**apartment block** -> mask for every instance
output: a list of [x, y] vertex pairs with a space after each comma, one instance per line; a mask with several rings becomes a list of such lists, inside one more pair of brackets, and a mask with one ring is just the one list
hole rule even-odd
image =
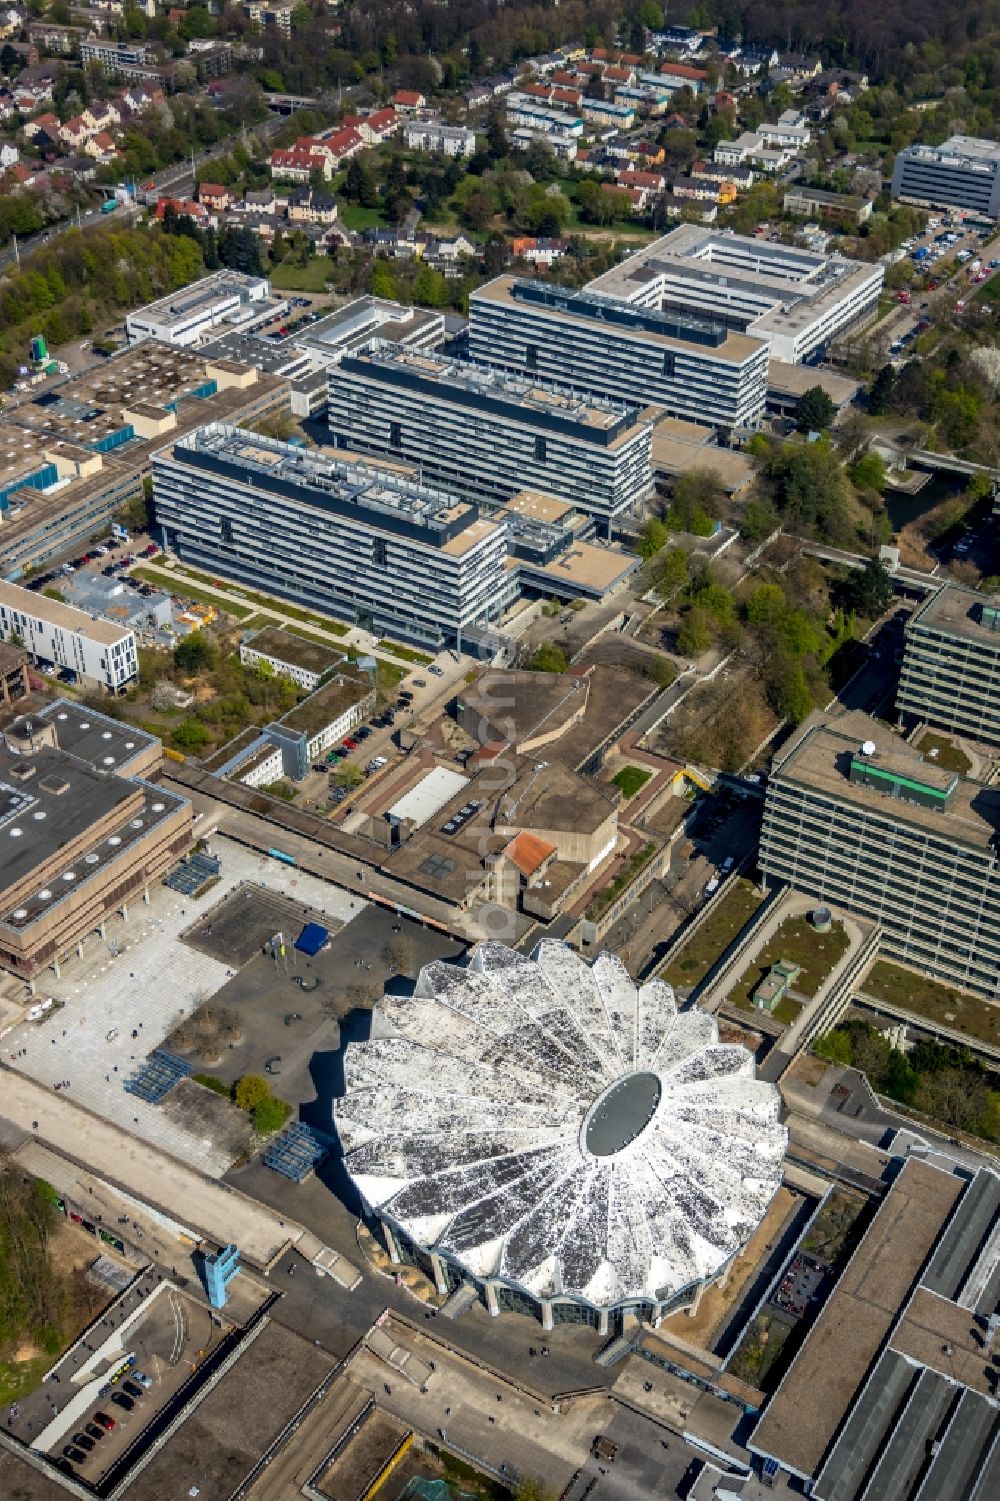
[[480, 517], [477, 508], [445, 493], [355, 462], [342, 462], [223, 424], [208, 425], [156, 453], [153, 461], [155, 514], [166, 547], [186, 562], [361, 624], [377, 633], [400, 636], [435, 647], [462, 638], [497, 616], [505, 591], [506, 534], [504, 528]]
[[723, 429], [760, 427], [766, 396], [768, 351], [764, 341], [730, 331], [719, 321], [628, 304], [624, 299], [588, 289], [577, 292], [547, 283], [502, 276], [474, 291], [470, 300], [470, 351], [472, 359], [525, 377], [645, 408], [660, 405], [668, 415], [699, 421]]
[[439, 121], [411, 121], [404, 124], [403, 137], [407, 148], [442, 154], [449, 157], [471, 157], [475, 154], [476, 144], [475, 131], [462, 127], [450, 126]]
[[895, 158], [891, 192], [893, 200], [899, 198], [934, 207], [956, 208], [993, 219], [1000, 217], [1000, 142], [955, 134], [939, 146], [916, 144], [903, 148]]
[[564, 499], [609, 527], [614, 517], [637, 506], [651, 490], [652, 418], [617, 401], [579, 394], [533, 379], [375, 339], [359, 354], [346, 357], [330, 370], [327, 407], [329, 425], [335, 445], [362, 453], [386, 455], [419, 465], [424, 479], [469, 500], [501, 505], [526, 487]]
[[981, 742], [1000, 746], [1000, 600], [949, 583], [919, 604], [906, 624], [904, 653], [897, 696], [897, 709]]
[[591, 283], [588, 288], [629, 306], [711, 321], [730, 331], [765, 341], [773, 357], [793, 364], [823, 355], [833, 339], [876, 313], [885, 267], [853, 261], [836, 253], [829, 255], [695, 225], [682, 225], [642, 249]]
[[117, 695], [137, 676], [136, 638], [133, 631], [18, 585], [0, 581], [0, 639], [22, 645], [36, 664], [73, 673], [76, 678]]
[[873, 920], [882, 926], [882, 951], [923, 972], [996, 1001], [1000, 997], [1000, 792], [927, 761], [883, 724], [857, 711], [832, 719], [811, 715], [771, 775], [767, 791], [760, 847], [760, 868], [770, 879]]

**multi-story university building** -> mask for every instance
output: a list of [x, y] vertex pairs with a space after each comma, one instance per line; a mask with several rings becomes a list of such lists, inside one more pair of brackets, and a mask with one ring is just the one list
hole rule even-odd
[[149, 897], [149, 890], [191, 846], [192, 807], [188, 800], [145, 779], [159, 768], [161, 749], [158, 739], [66, 700], [57, 700], [7, 726], [0, 737], [0, 781], [4, 786], [0, 817], [0, 964], [34, 985], [36, 975], [48, 964], [58, 973], [60, 960], [75, 947], [80, 954], [90, 933], [106, 937], [105, 924], [115, 913], [126, 919], [130, 902]]
[[120, 693], [137, 675], [136, 639], [133, 631], [107, 620], [94, 618], [85, 611], [0, 579], [0, 638], [22, 644], [36, 663], [70, 672], [85, 683], [99, 686], [112, 693]]
[[195, 344], [217, 326], [224, 325], [226, 329], [249, 328], [274, 316], [288, 303], [270, 301], [270, 287], [267, 279], [224, 270], [208, 276], [190, 286], [176, 291], [126, 316], [126, 327], [129, 339], [133, 341], [149, 338], [171, 345], [185, 347]]
[[470, 300], [470, 352], [474, 361], [577, 391], [585, 391], [642, 408], [657, 404], [668, 414], [725, 428], [759, 428], [765, 408], [768, 354], [765, 342], [727, 330], [719, 321], [632, 305], [620, 298], [589, 290], [572, 291], [544, 282], [501, 276], [475, 291]]
[[906, 624], [904, 653], [897, 696], [898, 710], [986, 743], [1000, 745], [1000, 600], [948, 583], [918, 606]]
[[377, 633], [389, 633], [431, 645], [458, 640], [497, 615], [505, 597], [506, 532], [504, 526], [480, 518], [477, 508], [450, 495], [360, 464], [339, 461], [223, 424], [210, 424], [156, 453], [153, 460], [155, 516], [166, 546], [187, 562], [362, 624]]
[[893, 199], [900, 198], [935, 207], [958, 208], [994, 219], [1000, 217], [1000, 142], [955, 134], [939, 146], [911, 145], [899, 151], [895, 159], [891, 192]]
[[423, 478], [466, 499], [501, 505], [525, 488], [551, 494], [594, 516], [609, 529], [613, 518], [636, 506], [652, 489], [651, 459], [653, 414], [643, 415], [620, 402], [579, 394], [524, 377], [375, 339], [363, 352], [343, 358], [329, 373], [327, 412], [331, 433], [337, 446], [363, 453], [384, 455], [418, 464]]
[[884, 267], [852, 261], [838, 254], [825, 254], [694, 225], [681, 225], [597, 278], [588, 288], [636, 308], [654, 309], [664, 314], [706, 319], [730, 331], [764, 341], [775, 358], [794, 364], [823, 354], [833, 338], [875, 314], [884, 277]]
[[768, 878], [865, 916], [881, 925], [883, 951], [926, 973], [994, 1000], [1000, 1000], [1000, 789], [990, 788], [928, 762], [880, 722], [854, 711], [831, 720], [811, 715], [772, 774], [767, 791], [760, 849], [760, 867]]

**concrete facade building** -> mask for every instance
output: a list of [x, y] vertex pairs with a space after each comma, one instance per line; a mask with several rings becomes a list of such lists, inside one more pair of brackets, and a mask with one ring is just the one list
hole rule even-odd
[[502, 505], [525, 487], [564, 499], [607, 525], [622, 512], [635, 508], [651, 490], [652, 420], [618, 402], [575, 394], [540, 380], [505, 374], [490, 367], [414, 351], [376, 339], [360, 354], [343, 359], [329, 374], [327, 414], [333, 440], [339, 447], [391, 456], [419, 465], [423, 478], [468, 499]]
[[297, 781], [306, 775], [312, 761], [321, 756], [364, 720], [375, 709], [376, 695], [373, 679], [364, 671], [346, 663], [344, 667], [279, 719], [258, 732], [249, 728], [215, 754], [208, 765], [215, 775], [230, 778], [252, 787], [265, 787], [284, 778]]
[[719, 428], [758, 428], [764, 414], [767, 374], [767, 345], [761, 340], [728, 331], [720, 322], [630, 305], [625, 300], [594, 291], [575, 292], [546, 283], [501, 276], [475, 291], [470, 300], [470, 351], [473, 360], [579, 392], [588, 392], [638, 407], [659, 406], [670, 415], [708, 422]]
[[160, 743], [154, 737], [65, 700], [56, 700], [39, 713], [16, 720], [0, 736], [0, 965], [32, 983], [46, 964], [58, 968], [60, 960], [94, 931], [105, 937], [105, 922], [116, 913], [127, 915], [128, 902], [142, 898], [191, 845], [192, 809], [189, 800], [143, 779], [160, 763]]
[[899, 710], [977, 740], [1000, 746], [1000, 599], [948, 584], [927, 598], [913, 611], [905, 626], [905, 645], [896, 702]]
[[1000, 217], [1000, 142], [956, 134], [937, 147], [916, 144], [900, 149], [895, 159], [891, 191], [893, 199], [904, 199], [929, 206], [961, 209], [992, 220]]
[[27, 654], [22, 648], [3, 643], [0, 646], [0, 705], [4, 706], [14, 703], [27, 696], [30, 689]]
[[275, 626], [266, 626], [245, 639], [240, 646], [240, 660], [246, 665], [266, 664], [277, 674], [287, 677], [311, 693], [318, 686], [322, 678], [344, 660], [343, 654], [316, 641], [307, 640]]
[[69, 670], [84, 682], [98, 686], [113, 694], [119, 693], [138, 675], [135, 632], [104, 619], [96, 619], [84, 611], [5, 581], [0, 581], [0, 636], [6, 641], [20, 642], [35, 663]]
[[809, 718], [770, 775], [760, 845], [760, 868], [768, 878], [859, 914], [881, 925], [883, 951], [936, 977], [997, 1001], [1000, 991], [1000, 791], [949, 772], [922, 757], [879, 722], [857, 711], [830, 720], [818, 714]]
[[793, 364], [822, 354], [835, 337], [876, 313], [885, 267], [853, 261], [837, 254], [828, 255], [694, 225], [681, 225], [597, 278], [587, 289], [635, 307], [714, 322], [729, 330], [765, 341], [772, 356]]
[[442, 154], [448, 157], [470, 158], [475, 154], [476, 146], [475, 132], [464, 127], [450, 126], [440, 121], [408, 121], [403, 127], [403, 139], [407, 148]]
[[183, 347], [194, 345], [204, 336], [222, 324], [230, 328], [246, 327], [261, 319], [265, 313], [274, 314], [280, 309], [265, 306], [271, 294], [267, 279], [225, 270], [215, 273], [127, 315], [126, 330], [130, 340], [155, 339], [165, 344]]
[[433, 645], [460, 637], [495, 615], [504, 585], [506, 542], [504, 528], [480, 518], [477, 509], [446, 494], [359, 464], [342, 462], [221, 424], [211, 424], [154, 456], [154, 505], [166, 546], [184, 560], [370, 627], [374, 630]]

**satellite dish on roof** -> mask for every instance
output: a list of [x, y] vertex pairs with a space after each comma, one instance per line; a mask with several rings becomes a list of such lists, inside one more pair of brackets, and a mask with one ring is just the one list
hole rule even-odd
[[873, 740], [868, 739], [863, 742], [861, 749], [862, 754], [866, 757], [873, 757], [876, 752], [876, 745]]

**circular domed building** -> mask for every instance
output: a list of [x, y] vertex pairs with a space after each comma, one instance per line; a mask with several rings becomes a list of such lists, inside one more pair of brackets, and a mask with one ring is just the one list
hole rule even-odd
[[529, 958], [498, 943], [483, 943], [467, 968], [437, 961], [422, 969], [412, 997], [385, 996], [376, 1009], [373, 1040], [348, 1046], [345, 1057], [346, 1095], [335, 1102], [335, 1118], [348, 1170], [367, 1209], [381, 1221], [392, 1257], [422, 1265], [442, 1293], [471, 1282], [493, 1314], [507, 1308], [532, 1313], [544, 1322], [591, 1322], [603, 1332], [626, 1310], [651, 1321], [690, 1303], [700, 1287], [721, 1274], [760, 1223], [781, 1181], [786, 1136], [776, 1087], [755, 1079], [752, 1056], [742, 1047], [720, 1044], [714, 1017], [696, 1010], [678, 1014], [670, 986], [656, 979], [638, 989], [619, 960], [605, 953], [591, 967], [561, 942], [543, 941]]

